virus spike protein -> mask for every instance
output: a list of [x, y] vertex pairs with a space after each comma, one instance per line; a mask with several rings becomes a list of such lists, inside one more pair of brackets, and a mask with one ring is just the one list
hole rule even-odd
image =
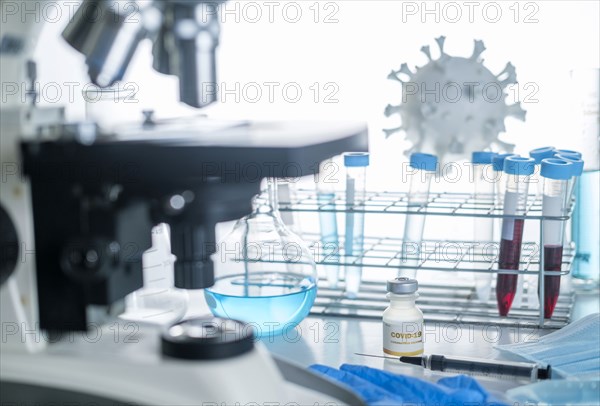
[[[399, 106], [388, 105], [385, 110], [386, 117], [397, 114], [401, 117], [402, 126], [384, 130], [386, 138], [397, 132], [404, 132], [407, 140], [413, 144], [409, 151], [435, 153], [443, 163], [451, 158], [456, 159], [469, 158], [471, 151], [488, 149], [511, 152], [514, 146], [498, 139], [500, 133], [505, 131], [505, 118], [509, 116], [524, 121], [526, 113], [519, 103], [506, 105], [506, 87], [517, 80], [515, 67], [509, 62], [499, 74], [495, 75], [485, 67], [480, 56], [486, 49], [482, 40], [475, 40], [472, 54], [469, 58], [448, 56], [444, 51], [445, 36], [441, 36], [435, 39], [440, 49], [440, 58], [432, 60], [429, 46], [425, 46], [420, 50], [427, 55], [429, 62], [413, 71], [404, 62], [398, 71], [392, 71], [387, 78], [400, 82], [403, 88], [402, 96], [403, 102]], [[502, 89], [494, 100], [489, 100], [493, 92], [483, 93], [482, 87]], [[438, 94], [432, 96], [432, 89], [439, 89]], [[472, 82], [479, 83], [478, 87], [472, 87]], [[402, 80], [398, 74], [406, 75]]]

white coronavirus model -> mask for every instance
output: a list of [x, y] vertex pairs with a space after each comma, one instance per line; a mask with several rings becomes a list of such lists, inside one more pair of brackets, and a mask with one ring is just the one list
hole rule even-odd
[[396, 106], [388, 105], [385, 110], [386, 117], [398, 113], [401, 117], [401, 127], [383, 130], [387, 137], [396, 132], [405, 132], [407, 139], [413, 144], [408, 153], [421, 152], [436, 154], [441, 162], [469, 158], [472, 151], [486, 150], [511, 152], [514, 146], [498, 139], [499, 134], [505, 131], [504, 119], [509, 115], [524, 121], [525, 113], [519, 103], [506, 105], [506, 86], [517, 83], [515, 68], [509, 61], [503, 71], [495, 75], [483, 65], [483, 61], [480, 57], [485, 49], [483, 42], [475, 39], [473, 54], [468, 58], [448, 56], [444, 51], [445, 36], [435, 39], [441, 51], [439, 59], [432, 59], [429, 46], [420, 48], [429, 60], [427, 64], [412, 71], [405, 62], [398, 71], [392, 71], [388, 78], [402, 83], [402, 102]]

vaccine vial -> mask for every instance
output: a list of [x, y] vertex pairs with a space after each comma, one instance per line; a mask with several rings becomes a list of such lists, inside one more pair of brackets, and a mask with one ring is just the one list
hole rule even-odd
[[423, 314], [416, 304], [418, 285], [417, 280], [404, 277], [398, 277], [387, 282], [387, 297], [390, 301], [390, 306], [383, 312], [383, 353], [395, 356], [414, 356], [422, 354], [424, 350], [423, 333]]

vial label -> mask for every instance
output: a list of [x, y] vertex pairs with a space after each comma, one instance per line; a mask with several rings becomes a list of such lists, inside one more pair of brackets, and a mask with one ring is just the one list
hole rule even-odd
[[396, 325], [392, 325], [385, 322], [383, 324], [383, 351], [387, 354], [397, 356], [411, 356], [423, 354], [424, 345], [423, 344], [423, 324], [421, 320], [417, 322], [407, 322]]

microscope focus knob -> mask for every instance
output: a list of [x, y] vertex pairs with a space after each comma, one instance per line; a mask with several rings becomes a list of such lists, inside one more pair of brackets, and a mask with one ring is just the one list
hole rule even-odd
[[99, 280], [108, 277], [112, 269], [119, 261], [119, 256], [120, 248], [118, 243], [107, 241], [103, 239], [94, 239], [76, 238], [65, 245], [61, 255], [61, 265], [62, 269], [68, 276], [77, 280], [84, 281]]
[[184, 321], [172, 326], [161, 335], [162, 354], [169, 357], [188, 360], [212, 360], [229, 358], [244, 354], [254, 349], [254, 335], [251, 325], [233, 320], [218, 318], [198, 318]]

